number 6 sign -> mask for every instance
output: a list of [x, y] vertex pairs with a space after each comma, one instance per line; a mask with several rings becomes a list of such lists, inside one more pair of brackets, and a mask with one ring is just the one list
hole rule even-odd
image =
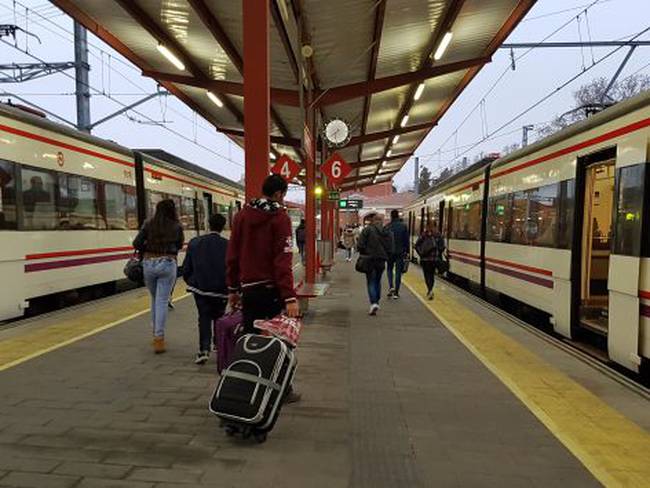
[[273, 166], [271, 169], [272, 173], [281, 175], [285, 180], [289, 182], [293, 180], [300, 170], [300, 166], [288, 156], [282, 155]]
[[330, 157], [320, 168], [322, 173], [326, 175], [330, 183], [334, 185], [339, 185], [352, 170], [350, 166], [339, 154], [335, 152]]

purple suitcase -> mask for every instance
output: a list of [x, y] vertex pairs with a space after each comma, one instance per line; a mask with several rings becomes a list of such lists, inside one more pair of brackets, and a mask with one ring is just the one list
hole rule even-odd
[[238, 335], [239, 329], [243, 319], [242, 312], [239, 310], [225, 314], [214, 322], [214, 334], [217, 351], [217, 370], [220, 373], [229, 366], [235, 346]]

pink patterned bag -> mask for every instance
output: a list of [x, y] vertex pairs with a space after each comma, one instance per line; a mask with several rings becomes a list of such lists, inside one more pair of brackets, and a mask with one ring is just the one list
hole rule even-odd
[[299, 340], [302, 329], [302, 321], [297, 318], [291, 318], [283, 314], [267, 320], [256, 320], [254, 323], [254, 327], [262, 331], [266, 335], [271, 335], [283, 340], [293, 347], [296, 347]]

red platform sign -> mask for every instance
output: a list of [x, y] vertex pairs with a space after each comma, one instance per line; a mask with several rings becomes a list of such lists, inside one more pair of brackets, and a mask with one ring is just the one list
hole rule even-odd
[[272, 173], [281, 175], [283, 178], [289, 182], [293, 180], [298, 174], [301, 168], [296, 162], [286, 155], [281, 155], [271, 169]]
[[328, 159], [320, 168], [321, 172], [327, 176], [329, 182], [335, 185], [339, 185], [352, 170], [352, 168], [339, 154], [335, 152]]

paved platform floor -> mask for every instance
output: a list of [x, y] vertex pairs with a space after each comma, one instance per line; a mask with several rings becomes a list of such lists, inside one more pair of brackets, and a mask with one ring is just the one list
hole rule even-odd
[[[309, 488], [535, 486], [589, 487], [600, 484], [536, 417], [406, 288], [400, 301], [383, 302], [378, 317], [368, 317], [364, 277], [354, 272], [351, 264], [339, 263], [331, 276], [332, 286], [327, 296], [313, 303], [299, 351], [299, 365], [296, 384], [304, 398], [301, 403], [287, 406], [265, 445], [226, 438], [206, 406], [217, 377], [212, 363], [200, 368], [192, 363], [196, 339], [194, 302], [190, 299], [179, 300], [168, 325], [169, 352], [155, 357], [149, 349], [150, 328], [146, 314], [4, 370], [0, 370], [0, 487], [152, 488], [195, 487], [304, 487]], [[92, 304], [73, 313], [76, 318], [92, 315]], [[132, 298], [113, 298], [115, 319], [120, 317], [120, 301]], [[14, 328], [9, 336], [13, 341], [22, 334]], [[58, 320], [65, 323], [67, 315], [62, 312]], [[41, 338], [48, 327], [38, 329]]]

